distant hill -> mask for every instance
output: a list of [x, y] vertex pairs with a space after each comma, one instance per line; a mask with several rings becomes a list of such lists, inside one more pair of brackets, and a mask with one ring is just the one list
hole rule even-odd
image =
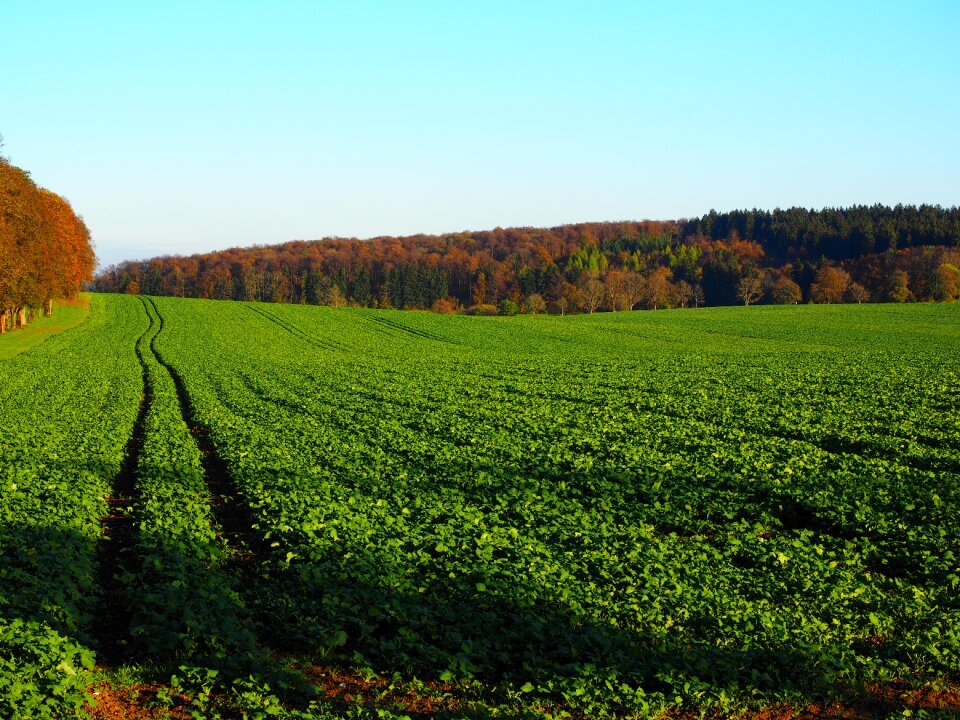
[[436, 235], [358, 239], [331, 238], [122, 263], [102, 271], [94, 281], [98, 291], [254, 301], [431, 309], [444, 312], [562, 312], [758, 303], [955, 300], [960, 292], [960, 207], [875, 205], [835, 209], [739, 210], [686, 220], [585, 223], [546, 228], [515, 228]]

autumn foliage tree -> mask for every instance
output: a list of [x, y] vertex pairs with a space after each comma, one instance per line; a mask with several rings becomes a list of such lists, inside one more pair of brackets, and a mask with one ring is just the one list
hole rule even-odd
[[89, 231], [81, 218], [76, 215], [68, 201], [52, 192], [40, 189], [42, 208], [47, 220], [48, 239], [42, 246], [43, 260], [41, 270], [44, 276], [44, 286], [47, 290], [46, 313], [52, 312], [52, 298], [70, 297], [91, 280], [96, 260], [91, 244]]
[[945, 301], [957, 299], [960, 294], [960, 269], [949, 263], [945, 262], [940, 264], [931, 278], [930, 287], [931, 295], [934, 300], [941, 301]]
[[815, 281], [811, 286], [811, 299], [817, 303], [843, 303], [844, 295], [851, 282], [851, 277], [845, 270], [829, 265], [824, 265], [817, 272]]
[[652, 272], [647, 278], [645, 285], [644, 300], [649, 309], [656, 309], [673, 307], [676, 297], [676, 289], [669, 279], [670, 275], [668, 268], [662, 267]]
[[772, 304], [795, 304], [801, 302], [803, 297], [801, 288], [797, 283], [790, 278], [788, 273], [783, 271], [769, 271], [764, 278], [765, 293]]
[[577, 295], [579, 305], [583, 311], [591, 314], [600, 308], [603, 303], [606, 296], [606, 289], [603, 283], [592, 273], [587, 273], [582, 276], [581, 281], [578, 285], [578, 291]]
[[66, 200], [49, 191], [37, 187], [27, 172], [0, 158], [0, 258], [0, 332], [25, 325], [29, 311], [41, 310], [47, 314], [51, 313], [54, 299], [72, 297], [86, 283], [91, 281], [95, 262], [88, 230]]
[[744, 305], [747, 306], [759, 300], [763, 293], [763, 289], [761, 277], [758, 274], [752, 273], [742, 276], [737, 285], [737, 297], [742, 300]]

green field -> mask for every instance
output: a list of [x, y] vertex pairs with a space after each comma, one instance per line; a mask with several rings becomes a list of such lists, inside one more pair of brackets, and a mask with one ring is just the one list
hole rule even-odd
[[0, 360], [8, 359], [41, 343], [51, 336], [76, 326], [83, 322], [89, 312], [89, 297], [84, 293], [72, 301], [55, 301], [53, 314], [49, 316], [40, 316], [28, 323], [24, 328], [0, 335]]
[[[200, 717], [640, 717], [842, 701], [863, 709], [877, 688], [957, 688], [960, 650], [960, 305], [769, 306], [546, 317], [468, 317], [409, 312], [95, 295], [86, 323], [0, 365], [0, 717], [69, 717], [94, 681], [166, 684], [150, 703], [189, 706]], [[954, 717], [958, 709], [920, 708], [903, 699], [883, 709]]]

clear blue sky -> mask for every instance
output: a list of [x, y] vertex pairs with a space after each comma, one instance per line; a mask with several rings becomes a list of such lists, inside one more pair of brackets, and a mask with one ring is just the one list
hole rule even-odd
[[960, 204], [960, 2], [708, 2], [416, 2], [216, 2], [168, 0], [164, 2], [5, 2], [0, 13], [0, 127], [6, 155], [41, 184], [67, 197], [90, 226], [101, 262], [336, 235], [363, 237], [606, 220], [690, 217], [715, 209], [843, 206], [862, 202]]

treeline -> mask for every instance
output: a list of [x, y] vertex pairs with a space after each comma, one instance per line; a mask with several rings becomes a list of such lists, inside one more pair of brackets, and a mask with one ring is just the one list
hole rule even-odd
[[951, 300], [960, 295], [960, 208], [878, 206], [841, 209], [714, 212], [692, 220], [574, 224], [545, 229], [525, 228], [363, 240], [334, 238], [122, 263], [106, 269], [95, 279], [96, 290], [234, 300], [427, 309], [481, 313], [551, 312], [555, 313], [765, 303]]
[[23, 326], [37, 312], [52, 313], [53, 300], [71, 297], [92, 280], [95, 261], [88, 230], [67, 201], [51, 191], [37, 187], [26, 171], [14, 166], [4, 158], [0, 158], [0, 333]]
[[814, 211], [800, 208], [773, 211], [745, 210], [720, 214], [713, 211], [687, 224], [685, 234], [705, 236], [715, 240], [735, 236], [761, 244], [769, 257], [775, 262], [781, 263], [799, 259], [824, 258], [836, 261], [844, 261], [872, 254], [923, 246], [956, 246], [960, 237], [960, 208], [945, 209], [932, 205], [887, 207], [875, 205]]

